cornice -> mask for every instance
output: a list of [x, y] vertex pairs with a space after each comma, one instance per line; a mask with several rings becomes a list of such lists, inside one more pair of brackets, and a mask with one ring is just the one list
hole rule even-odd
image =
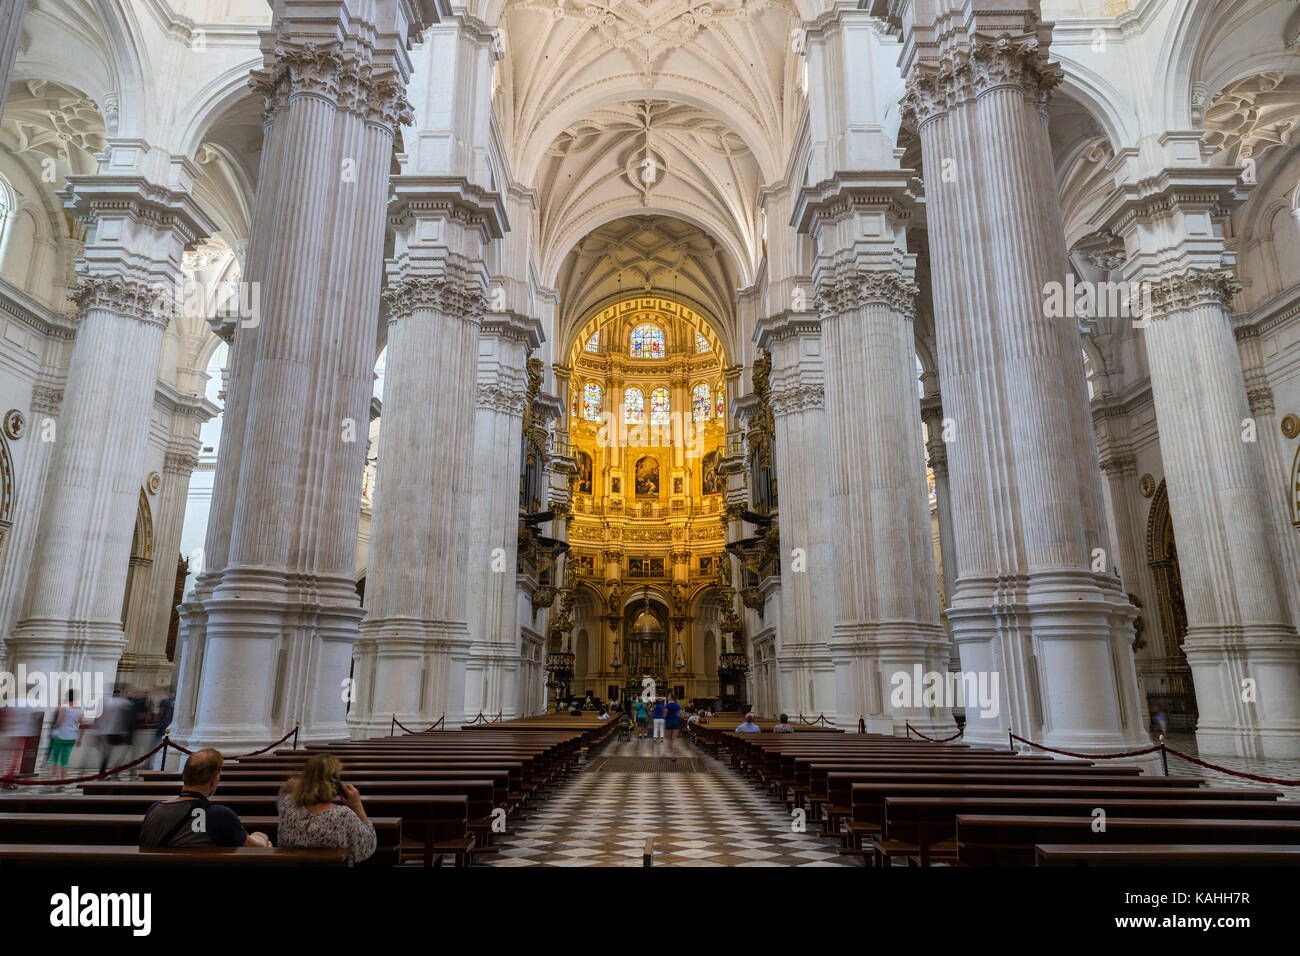
[[408, 224], [430, 213], [448, 215], [469, 227], [482, 228], [484, 241], [502, 238], [510, 226], [501, 194], [486, 189], [462, 177], [400, 175], [391, 178], [393, 196], [389, 209], [389, 221], [396, 226]]
[[46, 337], [70, 340], [75, 338], [77, 325], [74, 318], [55, 312], [15, 287], [6, 280], [0, 278], [0, 310], [23, 324], [38, 334]]

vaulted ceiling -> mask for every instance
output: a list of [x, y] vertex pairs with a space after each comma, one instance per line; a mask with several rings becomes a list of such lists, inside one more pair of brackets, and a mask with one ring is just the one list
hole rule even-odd
[[579, 239], [623, 216], [677, 216], [721, 245], [733, 262], [730, 274], [751, 282], [762, 255], [762, 227], [756, 207], [760, 187], [783, 176], [803, 105], [799, 82], [803, 61], [791, 41], [801, 23], [790, 0], [577, 0], [510, 0], [500, 21], [504, 58], [496, 67], [495, 110], [516, 179], [538, 190], [539, 202], [538, 256], [541, 273], [549, 281]]
[[659, 291], [690, 303], [717, 323], [716, 330], [730, 354], [736, 337], [734, 294], [737, 280], [730, 258], [717, 241], [695, 226], [681, 220], [662, 216], [630, 216], [599, 227], [577, 242], [561, 266], [556, 287], [560, 295], [560, 312], [557, 325], [563, 350], [584, 320], [596, 309], [628, 293]]

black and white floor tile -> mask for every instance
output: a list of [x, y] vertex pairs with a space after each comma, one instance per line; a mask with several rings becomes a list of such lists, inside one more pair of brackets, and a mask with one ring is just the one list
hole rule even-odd
[[[681, 742], [675, 768], [668, 758], [664, 741], [638, 740], [610, 744], [530, 813], [526, 821], [512, 827], [514, 835], [503, 842], [503, 851], [484, 861], [490, 866], [642, 866], [646, 838], [654, 837], [653, 866], [846, 866], [853, 861], [836, 853], [837, 843], [821, 838], [811, 829], [796, 833], [794, 817], [777, 802], [717, 760], [686, 742]], [[652, 772], [656, 763], [663, 764], [664, 771]]]

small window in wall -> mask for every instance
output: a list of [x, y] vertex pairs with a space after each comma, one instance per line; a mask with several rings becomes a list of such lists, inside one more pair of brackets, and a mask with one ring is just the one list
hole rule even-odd
[[700, 383], [693, 388], [693, 421], [703, 421], [710, 418], [712, 411], [710, 390], [707, 383]]
[[655, 425], [668, 425], [670, 421], [670, 397], [666, 388], [657, 388], [651, 393], [650, 402], [650, 424]]
[[602, 387], [594, 383], [588, 383], [585, 387], [583, 401], [583, 417], [589, 421], [600, 421], [603, 409], [603, 392]]
[[628, 388], [625, 392], [624, 410], [625, 414], [625, 424], [639, 424], [644, 420], [645, 402], [643, 393], [638, 388]]
[[716, 416], [720, 419], [724, 419], [725, 404], [724, 399], [725, 391], [725, 387], [723, 383], [719, 382], [716, 387]]
[[663, 358], [665, 351], [665, 335], [662, 329], [650, 324], [645, 324], [636, 327], [632, 332], [630, 354], [634, 358]]
[[707, 340], [697, 332], [695, 336], [697, 353], [706, 353], [712, 350]]
[[585, 344], [584, 349], [586, 352], [595, 353], [599, 352], [599, 332], [594, 332]]

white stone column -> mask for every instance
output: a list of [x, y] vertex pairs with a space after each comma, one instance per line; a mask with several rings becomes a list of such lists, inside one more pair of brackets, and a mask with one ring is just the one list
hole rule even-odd
[[951, 704], [925, 707], [915, 674], [947, 673], [948, 641], [940, 623], [915, 367], [914, 297], [915, 256], [907, 252], [906, 230], [913, 201], [910, 171], [840, 173], [803, 192], [793, 218], [818, 244], [812, 275], [820, 308], [826, 402], [827, 453], [824, 461], [830, 493], [832, 526], [838, 539], [834, 564], [834, 625], [831, 641], [841, 714], [890, 719], [892, 732], [903, 733], [905, 721], [928, 735], [952, 733]]
[[1048, 282], [1064, 283], [1068, 268], [1043, 106], [1060, 70], [1046, 61], [1051, 28], [1040, 23], [1036, 1], [1017, 7], [974, 11], [957, 23], [932, 7], [897, 7], [903, 32], [904, 114], [918, 126], [924, 164], [938, 359], [945, 411], [955, 426], [948, 447], [958, 576], [949, 589], [948, 619], [965, 671], [982, 676], [990, 693], [997, 678], [996, 703], [988, 710], [967, 705], [966, 738], [972, 743], [1005, 746], [1008, 724], [1018, 735], [1063, 749], [1089, 752], [1122, 751], [1147, 743], [1132, 654], [1134, 611], [1109, 564], [1094, 572], [1095, 553], [1105, 554], [1104, 507], [1075, 320], [1051, 317], [1043, 299]]
[[79, 323], [65, 387], [43, 507], [33, 549], [22, 614], [7, 644], [10, 660], [31, 670], [102, 672], [105, 688], [111, 687], [125, 643], [121, 616], [139, 494], [144, 481], [150, 419], [163, 332], [174, 309], [183, 249], [216, 230], [188, 193], [196, 170], [187, 159], [172, 159], [139, 143], [115, 147], [113, 155], [134, 165], [134, 174], [70, 176], [64, 196], [68, 208], [88, 227], [84, 258], [78, 264], [80, 279], [72, 295], [79, 308]]
[[825, 464], [827, 437], [820, 320], [814, 313], [786, 312], [761, 321], [756, 332], [759, 348], [770, 351], [770, 360], [760, 358], [754, 362], [754, 389], [762, 401], [760, 380], [770, 372], [770, 405], [774, 424], [773, 463], [779, 486], [779, 527], [781, 563], [781, 601], [776, 656], [779, 679], [778, 709], [789, 713], [857, 720], [858, 714], [838, 714], [835, 669], [829, 644], [833, 618], [835, 542]]
[[394, 130], [410, 118], [403, 91], [409, 70], [406, 30], [419, 28], [396, 19], [396, 7], [282, 0], [274, 29], [262, 33], [265, 68], [255, 71], [252, 86], [266, 98], [267, 114], [255, 219], [244, 280], [257, 284], [261, 314], [253, 336], [237, 331], [231, 388], [232, 441], [222, 443], [221, 456], [238, 467], [217, 469], [213, 519], [229, 525], [208, 543], [209, 573], [185, 613], [186, 642], [178, 707], [183, 742], [240, 750], [276, 739], [301, 721], [301, 743], [346, 737], [344, 690], [361, 612], [353, 577], [373, 364]]
[[[33, 387], [26, 432], [22, 439], [26, 444], [14, 485], [17, 506], [14, 511], [13, 525], [5, 535], [4, 546], [0, 551], [0, 639], [8, 638], [21, 611], [30, 569], [30, 560], [39, 527], [40, 509], [39, 502], [43, 499], [56, 442], [44, 439], [52, 435], [57, 439], [59, 414], [64, 390], [50, 383], [54, 380], [43, 375]], [[5, 661], [4, 667], [11, 673], [15, 671], [16, 661]], [[71, 341], [74, 329], [66, 329], [66, 338]]]
[[[1170, 158], [1184, 162], [1133, 182], [1134, 169], [1119, 167], [1120, 188], [1096, 218], [1125, 243], [1124, 278], [1137, 287], [1148, 310], [1142, 324], [1188, 619], [1184, 650], [1193, 675], [1198, 710], [1197, 743], [1202, 755], [1300, 757], [1300, 692], [1296, 680], [1300, 648], [1288, 600], [1300, 600], [1290, 588], [1270, 506], [1259, 430], [1266, 426], [1253, 416], [1231, 318], [1231, 298], [1238, 288], [1230, 273], [1235, 259], [1222, 238], [1229, 211], [1245, 199], [1234, 170], [1193, 166], [1200, 157], [1191, 149]], [[1257, 393], [1256, 412], [1266, 410]]]
[[514, 312], [486, 314], [479, 337], [472, 465], [475, 487], [471, 508], [471, 532], [466, 560], [468, 565], [468, 615], [471, 641], [465, 684], [465, 711], [472, 713], [502, 713], [504, 717], [519, 716], [521, 652], [516, 570], [518, 561], [520, 476], [523, 462], [523, 415], [527, 394], [526, 362], [528, 353], [541, 345], [541, 328], [535, 319]]
[[0, 0], [0, 116], [3, 113], [12, 70], [17, 56], [22, 26], [29, 0]]
[[466, 661], [470, 645], [466, 598], [472, 492], [476, 480], [471, 465], [475, 411], [475, 368], [487, 281], [483, 260], [484, 245], [502, 234], [504, 222], [499, 198], [461, 180], [403, 176], [395, 180], [396, 203], [389, 213], [398, 230], [385, 298], [389, 301], [388, 358], [365, 599], [366, 611], [355, 653], [358, 696], [348, 720], [356, 736], [388, 734], [393, 716], [419, 730], [446, 715], [447, 727], [462, 723]]

